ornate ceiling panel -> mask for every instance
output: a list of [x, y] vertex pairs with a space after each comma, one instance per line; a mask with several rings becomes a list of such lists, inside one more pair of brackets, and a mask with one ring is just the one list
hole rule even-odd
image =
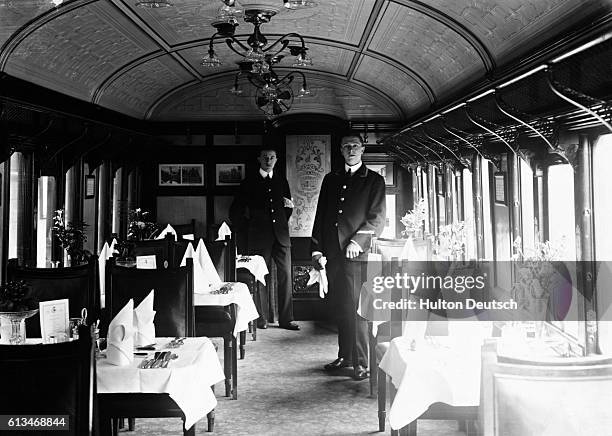
[[[135, 1], [131, 0], [112, 0], [117, 3], [122, 3], [132, 9], [147, 25], [151, 29], [166, 42], [169, 46], [173, 46], [193, 41], [209, 38], [216, 32], [211, 25], [222, 3], [214, 0], [172, 0], [173, 7], [168, 8], [150, 9], [134, 7]], [[252, 28], [247, 23], [241, 23], [236, 33], [240, 33], [243, 28]]]
[[431, 105], [428, 96], [419, 84], [407, 74], [396, 68], [382, 61], [368, 56], [364, 56], [358, 66], [355, 73], [355, 80], [368, 84], [373, 87], [382, 91], [388, 96], [392, 97], [401, 107], [405, 115], [412, 116], [417, 114], [425, 110]]
[[[320, 0], [318, 7], [294, 11], [285, 11], [280, 0], [257, 0], [257, 4], [266, 4], [284, 10], [261, 28], [271, 42], [285, 33], [298, 32], [305, 38], [315, 65], [302, 69], [311, 85], [317, 83], [316, 99], [296, 101], [291, 111], [333, 112], [354, 120], [360, 117], [401, 121], [453, 101], [458, 95], [472, 93], [479, 86], [500, 73], [499, 66], [513, 59], [523, 58], [581, 27], [587, 28], [599, 19], [606, 26], [611, 22], [612, 2], [606, 0]], [[231, 52], [221, 39], [215, 48], [224, 65], [219, 69], [205, 69], [199, 65], [215, 29], [211, 25], [221, 4], [220, 0], [172, 0], [173, 8], [143, 9], [135, 7], [135, 0], [0, 0], [0, 72], [136, 117], [173, 120], [214, 119], [220, 116], [256, 118], [261, 116], [251, 99], [228, 96], [239, 56]], [[236, 35], [250, 35], [254, 26], [241, 20]], [[289, 55], [277, 68], [290, 67], [293, 60]], [[255, 3], [243, 0], [239, 4]]]
[[[244, 95], [238, 97], [231, 94], [229, 90], [233, 84], [233, 76], [227, 75], [203, 83], [189, 86], [173, 94], [159, 103], [154, 109], [150, 119], [155, 120], [225, 120], [233, 118], [263, 120], [265, 115], [254, 105], [255, 96], [255, 88], [244, 85]], [[309, 79], [309, 87], [312, 93], [311, 97], [297, 98], [298, 85], [293, 86], [295, 96], [293, 105], [289, 113], [293, 114], [302, 112], [330, 114], [348, 119], [388, 120], [401, 118], [400, 110], [389, 100], [364, 86], [348, 83], [341, 78], [310, 74]]]
[[194, 79], [172, 57], [166, 55], [145, 62], [128, 71], [112, 82], [102, 91], [98, 103], [105, 107], [110, 108], [137, 118], [144, 118], [147, 110], [155, 101], [163, 96], [169, 89], [173, 89]]
[[14, 32], [34, 18], [55, 7], [53, 0], [0, 0], [0, 46], [2, 46]]
[[[464, 26], [481, 41], [482, 41], [500, 64], [525, 53], [543, 43], [546, 39], [557, 36], [564, 29], [568, 29], [588, 17], [593, 17], [610, 8], [610, 0], [509, 0], [505, 1], [493, 0], [419, 0], [424, 4], [451, 17]], [[402, 1], [410, 6], [411, 1]]]
[[385, 11], [374, 32], [369, 49], [387, 56], [398, 61], [413, 71], [429, 84], [436, 96], [440, 95], [450, 90], [456, 89], [457, 85], [482, 76], [484, 72], [484, 66], [478, 54], [468, 41], [455, 31], [427, 15], [413, 9], [392, 3]]
[[318, 1], [319, 5], [315, 8], [284, 12], [278, 15], [268, 24], [262, 27], [265, 32], [280, 34], [298, 32], [304, 36], [320, 38], [357, 45], [359, 43], [376, 0], [338, 0], [336, 1]]
[[156, 46], [143, 32], [106, 2], [96, 2], [69, 11], [40, 26], [16, 47], [9, 58], [5, 70], [8, 73], [78, 98], [89, 100], [98, 85], [117, 69], [136, 58], [156, 50]]

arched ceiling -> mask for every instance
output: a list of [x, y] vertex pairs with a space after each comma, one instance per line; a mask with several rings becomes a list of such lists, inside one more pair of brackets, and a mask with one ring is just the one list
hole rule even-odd
[[[309, 99], [295, 101], [290, 113], [313, 112], [330, 114], [351, 120], [365, 120], [401, 122], [424, 114], [492, 76], [501, 68], [528, 55], [580, 26], [587, 25], [610, 12], [610, 0], [319, 0], [319, 7], [280, 13], [261, 28], [270, 40], [289, 32], [298, 32], [304, 36], [315, 65], [303, 69], [314, 92]], [[236, 97], [229, 93], [238, 58], [221, 41], [215, 47], [224, 64], [218, 69], [205, 69], [199, 65], [215, 29], [210, 25], [221, 3], [217, 0], [173, 0], [174, 7], [161, 9], [136, 9], [132, 0], [0, 0], [0, 70], [10, 75], [136, 118], [160, 121], [179, 121], [264, 118], [253, 102], [253, 90], [245, 85], [246, 96]], [[251, 34], [252, 25], [241, 21], [236, 35]], [[279, 63], [279, 71], [291, 65], [290, 58]], [[281, 0], [261, 0], [256, 3], [282, 4]]]

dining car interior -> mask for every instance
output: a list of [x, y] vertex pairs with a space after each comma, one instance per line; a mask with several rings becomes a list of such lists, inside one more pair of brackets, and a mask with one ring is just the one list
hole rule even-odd
[[0, 0], [0, 435], [298, 435], [559, 436], [612, 435], [612, 221], [612, 0]]

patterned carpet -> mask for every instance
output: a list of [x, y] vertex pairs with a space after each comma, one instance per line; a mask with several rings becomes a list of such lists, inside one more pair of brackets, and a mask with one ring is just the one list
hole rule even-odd
[[[269, 436], [306, 435], [370, 435], [378, 433], [377, 407], [376, 398], [369, 398], [369, 380], [357, 382], [350, 377], [352, 370], [341, 371], [336, 374], [329, 374], [322, 370], [323, 365], [337, 357], [337, 336], [330, 328], [311, 322], [300, 322], [302, 330], [298, 332], [283, 330], [272, 325], [266, 330], [259, 330], [256, 343], [247, 338], [246, 357], [238, 362], [238, 400], [234, 401], [223, 396], [224, 388], [222, 383], [216, 386], [217, 404], [214, 435], [220, 436], [263, 435]], [[180, 419], [137, 419], [135, 433], [122, 433], [126, 436], [141, 436], [182, 435], [182, 425]], [[464, 433], [457, 431], [457, 423], [453, 421], [419, 421], [418, 435], [439, 436], [458, 436]], [[197, 423], [197, 435], [206, 435], [206, 418]]]

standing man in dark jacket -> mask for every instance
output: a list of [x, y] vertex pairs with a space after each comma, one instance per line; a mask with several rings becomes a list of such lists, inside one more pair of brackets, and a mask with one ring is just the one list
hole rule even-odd
[[340, 171], [328, 173], [322, 183], [313, 229], [311, 246], [313, 262], [316, 268], [321, 268], [325, 263], [329, 284], [328, 302], [333, 308], [333, 313], [337, 313], [339, 351], [337, 360], [325, 365], [325, 370], [330, 371], [353, 365], [355, 380], [364, 380], [367, 376], [368, 349], [367, 326], [366, 320], [357, 315], [357, 306], [361, 285], [360, 262], [352, 260], [369, 251], [372, 237], [380, 235], [384, 229], [385, 217], [385, 181], [380, 175], [368, 169], [361, 160], [365, 147], [359, 134], [351, 134], [341, 139], [341, 152], [345, 160], [344, 168]]
[[[293, 204], [287, 179], [272, 170], [277, 162], [276, 150], [265, 148], [260, 151], [259, 159], [260, 167], [259, 171], [243, 181], [230, 209], [230, 218], [238, 233], [243, 232], [247, 233], [248, 254], [254, 254], [261, 255], [265, 260], [269, 270], [271, 271], [271, 259], [274, 259], [277, 269], [277, 273], [279, 308], [279, 324], [281, 328], [292, 330], [299, 330], [299, 326], [293, 320], [291, 273], [291, 244], [288, 227], [288, 221], [293, 210]], [[266, 321], [260, 308], [261, 319], [258, 324], [261, 328], [266, 328]]]

